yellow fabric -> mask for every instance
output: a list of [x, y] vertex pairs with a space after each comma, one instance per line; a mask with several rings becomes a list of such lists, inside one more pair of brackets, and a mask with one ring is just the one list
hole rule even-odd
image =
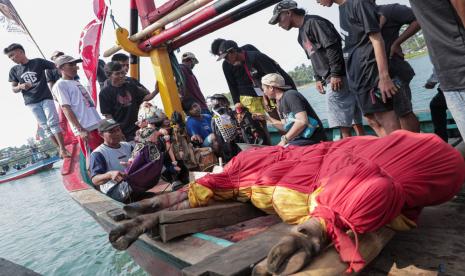
[[263, 105], [263, 102], [262, 97], [242, 96], [240, 96], [240, 100], [241, 104], [245, 106], [251, 113], [259, 113], [263, 114], [265, 113], [265, 109]]
[[310, 194], [301, 193], [291, 189], [275, 185], [267, 186], [259, 186], [247, 187], [236, 189], [227, 189], [211, 190], [199, 184], [192, 182], [189, 186], [188, 196], [191, 207], [207, 206], [209, 200], [213, 199], [217, 201], [234, 200], [242, 202], [251, 201], [253, 205], [269, 214], [277, 214], [285, 222], [291, 224], [298, 224], [302, 223], [310, 218], [309, 213], [317, 206], [316, 197], [322, 190], [321, 188], [317, 189], [314, 193]]
[[397, 216], [394, 220], [390, 222], [387, 226], [397, 231], [407, 231], [417, 227], [416, 223], [408, 218], [401, 214], [402, 215]]

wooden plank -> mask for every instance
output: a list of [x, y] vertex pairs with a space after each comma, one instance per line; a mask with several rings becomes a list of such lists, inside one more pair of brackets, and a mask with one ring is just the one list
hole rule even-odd
[[240, 222], [258, 217], [264, 215], [264, 213], [251, 205], [242, 203], [235, 202], [224, 204], [214, 205], [206, 207], [189, 209], [176, 211], [163, 211], [160, 215], [160, 223], [159, 230], [161, 239], [165, 242], [177, 237], [219, 227], [223, 227], [235, 224]]
[[184, 276], [227, 275], [250, 275], [253, 266], [265, 258], [273, 245], [284, 235], [290, 231], [291, 226], [280, 222], [261, 234], [239, 242], [213, 254], [196, 264], [182, 270]]
[[9, 276], [13, 275], [18, 276], [39, 276], [41, 275], [31, 270], [2, 258], [0, 258], [0, 276]]

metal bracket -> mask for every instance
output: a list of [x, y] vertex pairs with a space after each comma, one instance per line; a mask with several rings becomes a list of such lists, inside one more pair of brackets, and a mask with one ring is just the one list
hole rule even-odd
[[129, 40], [129, 31], [123, 28], [117, 28], [115, 32], [116, 34], [116, 43], [122, 48], [129, 53], [137, 56], [141, 56], [148, 57], [149, 53], [143, 51], [138, 48], [138, 43]]

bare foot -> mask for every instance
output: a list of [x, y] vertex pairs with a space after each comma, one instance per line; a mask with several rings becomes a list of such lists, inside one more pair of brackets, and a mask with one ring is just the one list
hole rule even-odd
[[137, 240], [139, 236], [146, 232], [158, 227], [159, 217], [158, 213], [142, 215], [134, 219], [117, 227], [110, 231], [109, 236], [109, 240], [113, 247], [118, 250], [126, 250], [133, 242]]
[[155, 196], [156, 197], [146, 199], [124, 206], [123, 209], [128, 217], [134, 218], [140, 215], [152, 213], [157, 212], [163, 209], [167, 209], [168, 208], [184, 201], [187, 199], [188, 195], [186, 191], [174, 191], [176, 192], [167, 193]]
[[290, 234], [282, 238], [279, 243], [274, 246], [269, 252], [267, 260], [267, 268], [269, 273], [283, 275], [287, 275], [295, 273], [302, 269], [306, 265], [319, 253], [324, 243], [325, 243], [323, 230], [317, 219], [312, 219], [296, 227]]

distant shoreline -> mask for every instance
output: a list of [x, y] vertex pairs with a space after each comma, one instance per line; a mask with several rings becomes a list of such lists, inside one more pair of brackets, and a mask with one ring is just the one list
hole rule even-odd
[[[405, 55], [405, 59], [408, 59], [406, 60], [422, 57], [428, 54], [428, 51], [425, 50], [425, 51], [416, 52], [411, 54], [407, 54]], [[314, 81], [313, 81], [297, 87], [297, 90], [303, 90], [308, 88], [316, 82]]]

